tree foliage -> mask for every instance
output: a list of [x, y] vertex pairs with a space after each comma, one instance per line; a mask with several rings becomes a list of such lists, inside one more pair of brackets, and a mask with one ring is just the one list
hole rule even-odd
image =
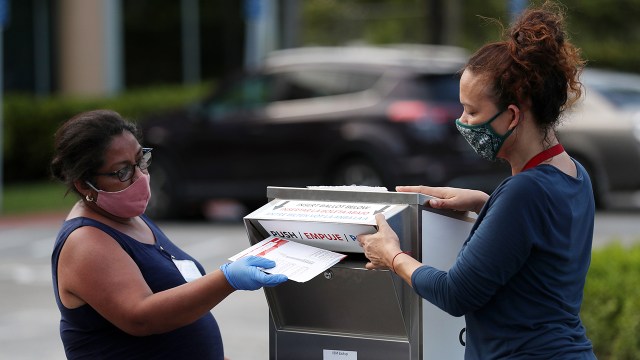
[[[500, 40], [503, 29], [499, 24], [507, 27], [510, 20], [510, 0], [487, 0], [481, 1], [459, 0], [305, 0], [301, 9], [301, 45], [342, 45], [356, 43], [382, 44], [391, 43], [429, 43], [434, 39], [432, 22], [442, 16], [442, 26], [445, 30], [444, 43], [460, 46], [472, 51], [486, 42]], [[590, 66], [640, 72], [640, 22], [634, 21], [640, 17], [640, 0], [589, 0], [561, 0], [556, 2], [565, 8], [567, 26], [571, 41], [581, 49]], [[544, 0], [531, 0], [529, 4], [540, 5]], [[438, 9], [442, 10], [440, 14], [433, 14]]]
[[624, 247], [617, 242], [604, 248], [595, 250], [592, 255], [592, 260], [586, 283], [581, 314], [587, 333], [593, 344], [598, 359], [605, 360], [628, 360], [637, 359], [640, 352], [640, 341], [637, 335], [640, 330], [640, 266], [640, 246]]

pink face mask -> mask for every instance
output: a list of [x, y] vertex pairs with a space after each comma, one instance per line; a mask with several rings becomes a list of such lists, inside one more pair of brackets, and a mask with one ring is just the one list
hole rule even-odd
[[[130, 186], [122, 190], [114, 192], [109, 192], [96, 189], [91, 183], [87, 182], [88, 185], [98, 193], [96, 201], [96, 205], [112, 215], [123, 218], [131, 218], [143, 214], [146, 209], [150, 196], [150, 175], [142, 173]], [[93, 201], [88, 194], [87, 201]]]

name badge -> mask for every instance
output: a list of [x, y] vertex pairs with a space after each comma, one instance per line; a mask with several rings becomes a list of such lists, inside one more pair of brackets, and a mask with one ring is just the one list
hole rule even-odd
[[202, 277], [202, 275], [197, 267], [193, 261], [189, 260], [182, 260], [172, 259], [177, 268], [186, 281], [189, 282]]

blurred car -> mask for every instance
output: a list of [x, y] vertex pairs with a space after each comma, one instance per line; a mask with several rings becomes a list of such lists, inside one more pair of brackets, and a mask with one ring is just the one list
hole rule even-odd
[[640, 202], [640, 123], [640, 75], [608, 70], [586, 68], [581, 77], [584, 88], [583, 97], [567, 115], [558, 131], [558, 137], [568, 153], [582, 163], [590, 174], [593, 184], [596, 203], [599, 208], [622, 207], [637, 207]]
[[261, 70], [225, 81], [212, 96], [188, 107], [141, 121], [145, 146], [154, 147], [154, 159], [151, 167], [153, 196], [147, 212], [152, 216], [163, 217], [198, 213], [210, 199], [236, 199], [251, 208], [266, 203], [266, 186], [353, 185], [385, 186], [392, 190], [396, 185], [417, 184], [462, 186], [491, 191], [508, 172], [504, 164], [489, 163], [479, 158], [455, 128], [454, 119], [460, 115], [458, 72], [467, 60], [467, 54], [463, 49], [443, 46], [399, 45], [387, 47], [320, 47], [282, 50], [270, 53]]

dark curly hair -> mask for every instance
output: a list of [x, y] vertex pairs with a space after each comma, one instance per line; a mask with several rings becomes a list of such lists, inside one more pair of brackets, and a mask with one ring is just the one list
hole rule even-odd
[[491, 83], [495, 101], [500, 108], [505, 108], [510, 104], [519, 105], [527, 101], [531, 102], [531, 110], [546, 138], [550, 131], [554, 131], [560, 120], [560, 114], [578, 100], [582, 93], [582, 86], [578, 78], [585, 64], [581, 58], [579, 49], [570, 43], [564, 28], [564, 14], [560, 6], [551, 2], [547, 2], [538, 8], [530, 8], [524, 11], [505, 32], [504, 41], [487, 44], [474, 53], [464, 68], [482, 76], [486, 76]]
[[140, 133], [134, 124], [124, 119], [116, 112], [108, 110], [95, 110], [78, 114], [65, 122], [55, 133], [54, 142], [54, 155], [50, 165], [50, 169], [52, 177], [64, 183], [68, 188], [67, 193], [71, 191], [79, 194], [74, 185], [74, 180], [90, 180], [96, 170], [103, 166], [105, 152], [114, 137], [119, 135], [128, 130], [140, 141]]

